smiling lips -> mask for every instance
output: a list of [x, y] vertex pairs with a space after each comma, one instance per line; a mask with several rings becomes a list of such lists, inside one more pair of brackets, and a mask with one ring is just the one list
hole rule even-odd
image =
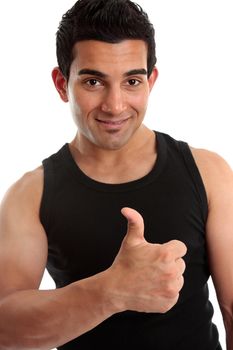
[[112, 119], [106, 120], [96, 119], [98, 122], [106, 126], [112, 127], [116, 126], [120, 126], [130, 118], [125, 118], [127, 119], [117, 120], [119, 121], [110, 120]]

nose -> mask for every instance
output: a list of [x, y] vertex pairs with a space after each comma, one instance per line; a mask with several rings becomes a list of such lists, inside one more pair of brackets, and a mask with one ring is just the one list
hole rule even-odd
[[117, 86], [113, 87], [112, 87], [107, 90], [105, 96], [104, 94], [103, 101], [101, 106], [101, 110], [106, 113], [109, 113], [113, 115], [117, 115], [121, 113], [125, 110], [126, 110], [126, 104], [124, 94], [120, 87], [115, 87]]

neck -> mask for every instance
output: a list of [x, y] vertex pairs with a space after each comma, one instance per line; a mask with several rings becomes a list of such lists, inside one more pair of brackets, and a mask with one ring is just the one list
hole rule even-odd
[[155, 163], [157, 154], [156, 150], [155, 133], [144, 126], [140, 131], [138, 130], [137, 134], [132, 137], [129, 143], [120, 149], [116, 150], [107, 150], [95, 147], [87, 141], [83, 142], [83, 138], [78, 134], [70, 145], [70, 150], [75, 161], [79, 167], [86, 175], [95, 180], [106, 183], [122, 183], [132, 181], [141, 178], [151, 170]]
[[143, 124], [134, 134], [129, 141], [125, 145], [118, 149], [106, 149], [99, 147], [87, 139], [83, 134], [78, 132], [73, 140], [70, 144], [71, 150], [75, 157], [82, 158], [91, 159], [97, 163], [106, 164], [112, 164], [117, 163], [126, 159], [130, 156], [139, 152], [144, 149], [148, 142], [153, 142], [154, 138], [154, 132], [153, 132], [145, 126]]

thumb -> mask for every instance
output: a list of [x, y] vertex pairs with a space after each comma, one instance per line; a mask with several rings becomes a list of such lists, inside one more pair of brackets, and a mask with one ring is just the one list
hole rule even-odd
[[140, 244], [145, 241], [144, 236], [144, 221], [142, 216], [135, 209], [125, 207], [121, 209], [121, 212], [128, 222], [128, 226], [127, 233], [124, 240], [128, 245], [129, 243], [132, 247], [133, 246]]

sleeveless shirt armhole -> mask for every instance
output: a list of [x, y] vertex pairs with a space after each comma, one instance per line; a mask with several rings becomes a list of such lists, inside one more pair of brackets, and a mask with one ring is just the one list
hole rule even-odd
[[206, 192], [204, 184], [198, 168], [196, 163], [189, 146], [186, 142], [180, 141], [179, 140], [178, 144], [184, 159], [185, 164], [188, 171], [193, 181], [199, 197], [202, 210], [202, 211], [204, 222], [206, 222], [208, 214], [208, 204]]
[[46, 159], [42, 161], [42, 162], [44, 170], [44, 180], [43, 191], [40, 208], [40, 220], [47, 234], [48, 234], [49, 227], [50, 223], [51, 207], [52, 203], [53, 187], [54, 182], [53, 179], [53, 168], [51, 160], [47, 159]]

